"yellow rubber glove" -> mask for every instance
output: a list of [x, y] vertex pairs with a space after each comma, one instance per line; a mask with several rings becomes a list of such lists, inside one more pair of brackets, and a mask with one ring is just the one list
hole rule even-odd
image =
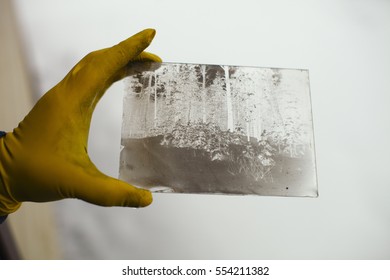
[[65, 77], [62, 81], [44, 95], [25, 118], [13, 132], [0, 139], [0, 216], [4, 216], [17, 210], [23, 201], [45, 202], [69, 198], [78, 198], [97, 205], [106, 206], [118, 206], [141, 207], [149, 205], [152, 201], [151, 193], [105, 175], [97, 169], [88, 156], [87, 145], [91, 118], [95, 107], [102, 96], [112, 83], [124, 77], [128, 74], [127, 66], [134, 62], [161, 62], [160, 58], [155, 55], [142, 51], [151, 43], [156, 31], [152, 29], [147, 29], [112, 47], [93, 52], [84, 57]]

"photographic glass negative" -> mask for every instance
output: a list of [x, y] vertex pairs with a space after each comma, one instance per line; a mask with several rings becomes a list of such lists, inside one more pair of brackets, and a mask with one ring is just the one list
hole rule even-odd
[[308, 70], [245, 67], [218, 65], [183, 64], [165, 63], [145, 63], [132, 66], [130, 77], [125, 78], [125, 94], [123, 104], [123, 115], [119, 178], [136, 186], [146, 188], [156, 192], [242, 194], [285, 196], [300, 196], [317, 197], [317, 183]]

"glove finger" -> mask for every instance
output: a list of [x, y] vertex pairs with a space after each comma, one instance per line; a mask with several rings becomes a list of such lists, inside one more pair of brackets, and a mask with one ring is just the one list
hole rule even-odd
[[133, 207], [137, 208], [142, 207], [146, 207], [152, 203], [152, 196], [150, 191], [142, 189], [137, 188], [124, 182], [113, 178], [108, 177], [104, 178], [95, 178], [89, 181], [90, 187], [85, 187], [78, 190], [77, 197], [78, 198], [93, 204], [103, 206], [114, 206]]
[[77, 198], [96, 205], [105, 206], [145, 207], [152, 203], [152, 196], [150, 191], [138, 188], [117, 179], [107, 176], [102, 173], [91, 163], [92, 166], [84, 168], [80, 168], [80, 166], [74, 166], [70, 167], [70, 174], [63, 178], [61, 192], [63, 198]]
[[151, 43], [156, 33], [155, 29], [146, 29], [127, 39], [112, 47], [97, 51], [95, 51], [86, 56], [87, 63], [86, 64], [87, 68], [96, 69], [97, 66], [101, 71], [99, 73], [102, 77], [96, 77], [96, 82], [109, 78], [113, 76], [130, 62], [137, 58], [141, 58], [143, 57], [155, 60], [156, 59], [160, 59], [155, 55], [147, 53], [143, 56], [142, 53]]
[[162, 61], [160, 57], [154, 54], [147, 52], [142, 52], [142, 53], [129, 62], [126, 66], [119, 70], [114, 78], [113, 82], [119, 81], [120, 80], [130, 75], [141, 72], [148, 71], [153, 71], [159, 68], [160, 64]]
[[156, 33], [154, 29], [146, 29], [112, 47], [107, 49], [104, 55], [104, 59], [110, 60], [106, 65], [106, 71], [109, 72], [114, 73], [128, 64], [128, 62], [132, 60], [141, 54], [150, 44], [154, 37]]
[[162, 59], [158, 56], [155, 54], [148, 52], [144, 51], [141, 53], [129, 62], [128, 65], [133, 63], [140, 62], [154, 62], [161, 63], [162, 61]]
[[147, 29], [140, 32], [112, 47], [92, 52], [83, 58], [69, 73], [62, 82], [56, 86], [60, 88], [65, 87], [62, 91], [67, 93], [66, 98], [71, 98], [75, 105], [82, 104], [86, 111], [91, 113], [102, 96], [109, 86], [120, 78], [124, 76], [123, 69], [133, 60], [137, 58], [140, 61], [160, 60], [157, 56], [148, 53], [142, 54], [143, 50], [148, 47], [155, 35], [155, 30], [151, 29]]

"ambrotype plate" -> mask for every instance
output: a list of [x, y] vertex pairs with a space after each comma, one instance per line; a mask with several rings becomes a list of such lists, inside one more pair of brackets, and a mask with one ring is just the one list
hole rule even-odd
[[123, 115], [120, 162], [120, 178], [136, 186], [159, 192], [195, 193], [242, 194], [317, 197], [317, 184], [309, 80], [308, 70], [243, 67], [220, 65], [201, 65], [195, 64], [151, 63], [135, 65], [131, 70], [131, 75], [125, 79], [125, 94], [123, 104]]

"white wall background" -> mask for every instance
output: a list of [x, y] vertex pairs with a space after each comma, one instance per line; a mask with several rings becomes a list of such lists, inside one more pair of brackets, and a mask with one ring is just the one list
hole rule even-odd
[[[112, 45], [145, 28], [152, 27], [157, 29], [157, 35], [148, 50], [159, 55], [166, 61], [309, 69], [310, 73], [320, 194], [319, 198], [245, 197], [161, 194], [154, 196], [154, 204], [145, 209], [104, 208], [73, 200], [56, 202], [64, 258], [77, 259], [242, 259], [390, 259], [390, 130], [390, 2], [385, 0], [277, 1], [223, 0], [178, 1], [173, 0], [111, 1], [86, 0], [82, 1], [16, 0], [15, 5], [23, 31], [25, 44], [41, 93], [45, 92], [57, 83], [78, 60], [91, 51]], [[110, 88], [95, 110], [90, 136], [90, 155], [98, 167], [109, 175], [117, 176], [118, 172], [123, 85], [119, 82]]]

